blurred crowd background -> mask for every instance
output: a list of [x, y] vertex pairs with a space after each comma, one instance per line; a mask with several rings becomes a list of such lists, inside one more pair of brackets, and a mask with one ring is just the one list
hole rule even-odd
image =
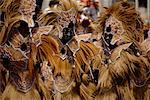
[[[112, 5], [114, 3], [118, 1], [121, 1], [119, 0], [77, 0], [78, 2], [84, 6], [81, 12], [81, 20], [85, 19], [89, 19], [89, 18], [93, 20], [96, 20], [97, 17], [102, 10], [103, 7], [108, 7]], [[150, 22], [150, 6], [149, 8], [150, 4], [150, 0], [129, 0], [127, 1], [135, 5], [135, 7], [141, 14], [141, 15], [146, 23], [149, 22]], [[43, 10], [47, 9], [50, 6], [54, 6], [52, 5], [58, 4], [56, 3], [60, 0], [37, 0], [37, 4], [38, 3], [40, 8]]]
[[[83, 26], [84, 28], [85, 22], [87, 26], [89, 22], [90, 24], [90, 21], [95, 21], [100, 14], [100, 12], [102, 12], [104, 7], [109, 7], [114, 3], [118, 1], [121, 1], [119, 0], [75, 0], [82, 6], [82, 10], [79, 12], [81, 16], [80, 17], [80, 21], [83, 22]], [[146, 23], [150, 23], [150, 0], [125, 0], [123, 1], [127, 1], [133, 4], [137, 10], [141, 15], [141, 16], [145, 22]], [[52, 7], [53, 7], [59, 4], [59, 0], [36, 0], [38, 10], [37, 8], [36, 10], [37, 12], [42, 11], [50, 11], [49, 8]], [[0, 10], [0, 20], [3, 20], [2, 12]]]

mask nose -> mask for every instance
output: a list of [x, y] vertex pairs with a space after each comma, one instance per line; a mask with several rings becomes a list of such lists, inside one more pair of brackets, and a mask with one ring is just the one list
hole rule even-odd
[[110, 44], [113, 36], [114, 35], [110, 34], [105, 33], [104, 38], [107, 43]]

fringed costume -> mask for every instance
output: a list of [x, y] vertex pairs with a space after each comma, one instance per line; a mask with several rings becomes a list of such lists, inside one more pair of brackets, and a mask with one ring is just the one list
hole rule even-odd
[[[1, 28], [0, 33], [1, 31], [0, 44], [0, 58], [1, 64], [0, 68], [2, 73], [0, 73], [2, 78], [0, 79], [2, 79], [0, 87], [0, 89], [2, 85], [2, 100], [28, 100], [32, 98], [34, 100], [40, 100], [40, 95], [37, 90], [35, 85], [36, 77], [36, 70], [35, 68], [37, 67], [36, 62], [36, 46], [33, 44], [31, 36], [32, 36], [31, 29], [30, 27], [34, 27], [34, 23], [32, 17], [32, 13], [34, 10], [36, 1], [34, 0], [27, 0], [29, 1], [23, 0], [19, 0], [21, 1], [15, 0], [4, 0], [3, 2], [2, 0], [0, 7], [4, 13], [4, 19], [2, 23], [4, 23]], [[3, 74], [4, 72], [5, 70], [5, 74]]]
[[[98, 55], [99, 51], [99, 50], [93, 43], [89, 42], [85, 39], [83, 40], [77, 35], [76, 30], [77, 30], [76, 26], [78, 23], [76, 19], [77, 19], [78, 10], [77, 7], [76, 2], [71, 0], [60, 0], [60, 5], [52, 11], [50, 13], [54, 15], [55, 19], [50, 22], [46, 22], [48, 24], [44, 24], [45, 25], [52, 25], [52, 30], [48, 33], [50, 34], [43, 34], [41, 37], [41, 43], [39, 43], [38, 47], [39, 61], [47, 63], [47, 65], [41, 67], [41, 73], [43, 77], [43, 83], [45, 83], [45, 87], [49, 87], [47, 86], [50, 82], [52, 86], [50, 86], [47, 90], [51, 91], [54, 99], [67, 99], [67, 98], [71, 100], [86, 99], [92, 99], [93, 94], [96, 89], [96, 84], [97, 86], [98, 79], [96, 75], [98, 74], [97, 66], [98, 66], [97, 62], [95, 62], [95, 58], [100, 60]], [[43, 26], [43, 25], [44, 22], [49, 20], [45, 19], [46, 20], [42, 21], [40, 17], [39, 25]], [[47, 17], [49, 13], [48, 11], [47, 15]], [[45, 76], [46, 72], [47, 74], [45, 78]], [[47, 78], [47, 77], [51, 77], [52, 78]], [[52, 15], [51, 18], [53, 17]], [[48, 68], [43, 68], [46, 67]]]
[[[140, 44], [144, 44], [143, 37], [143, 22], [139, 14], [135, 9], [134, 6], [133, 6], [126, 2], [118, 2], [113, 5], [109, 8], [106, 9], [101, 15], [95, 23], [96, 30], [99, 34], [97, 35], [100, 36], [96, 39], [99, 41], [95, 43], [100, 49], [101, 62], [99, 72], [100, 70], [100, 73], [98, 83], [98, 87], [99, 87], [97, 96], [96, 97], [97, 100], [117, 100], [115, 99], [124, 100], [148, 100], [149, 98], [148, 87], [148, 83], [150, 62], [148, 58], [147, 51], [147, 50], [142, 49], [144, 45]], [[149, 48], [149, 44], [148, 47], [146, 48]]]
[[[150, 44], [150, 28], [145, 26], [139, 14], [131, 4], [122, 1], [114, 4], [111, 7], [107, 8], [102, 12], [97, 20], [89, 26], [92, 27], [92, 35], [87, 34], [87, 38], [82, 35], [78, 35], [80, 26], [79, 17], [80, 16], [79, 12], [82, 7], [74, 0], [58, 0], [57, 5], [46, 11], [40, 12], [33, 17], [33, 13], [35, 9], [36, 4], [35, 0], [0, 0], [0, 7], [3, 17], [0, 23], [0, 95], [0, 99], [5, 100], [82, 100], [150, 100], [150, 95], [149, 91], [150, 85]], [[88, 31], [84, 31], [85, 34]]]

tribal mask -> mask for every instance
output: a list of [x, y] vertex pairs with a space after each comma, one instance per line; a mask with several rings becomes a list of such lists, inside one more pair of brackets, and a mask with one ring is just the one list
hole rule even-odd
[[32, 72], [33, 70], [34, 62], [32, 58], [34, 55], [31, 53], [32, 51], [35, 52], [32, 48], [33, 46], [31, 42], [30, 41], [30, 31], [28, 25], [25, 21], [19, 21], [13, 26], [10, 32], [10, 34], [5, 44], [0, 48], [1, 52], [1, 62], [5, 68], [9, 71], [10, 75], [10, 77], [13, 82], [19, 91], [26, 92], [31, 89], [31, 87], [33, 84], [34, 80], [34, 76]]
[[134, 6], [126, 2], [120, 2], [116, 3], [109, 8], [104, 11], [106, 12], [102, 12], [101, 15], [95, 23], [97, 24], [96, 26], [96, 30], [100, 33], [105, 33], [109, 34], [112, 39], [109, 41], [111, 45], [118, 44], [118, 45], [123, 43], [121, 42], [125, 42], [125, 43], [129, 42], [138, 41], [142, 41], [142, 40], [143, 22], [139, 14], [135, 9]]
[[111, 16], [106, 20], [104, 31], [105, 36], [104, 34], [105, 39], [108, 44], [113, 45], [118, 44], [119, 46], [119, 42], [121, 42], [122, 41], [121, 36], [124, 32], [124, 31], [121, 21], [117, 20], [115, 17]]
[[[73, 9], [71, 9], [67, 11], [58, 12], [58, 15], [60, 15], [58, 18], [58, 24], [60, 31], [60, 33], [58, 35], [58, 40], [60, 41], [61, 47], [60, 54], [61, 52], [61, 58], [63, 59], [67, 58], [72, 62], [71, 58], [79, 48], [78, 43], [75, 38], [76, 34], [76, 18], [77, 14], [76, 10], [72, 8]], [[74, 44], [73, 46], [71, 45]]]

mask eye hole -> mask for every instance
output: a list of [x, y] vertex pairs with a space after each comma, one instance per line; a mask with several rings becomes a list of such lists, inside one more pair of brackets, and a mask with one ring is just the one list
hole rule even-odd
[[66, 52], [65, 48], [62, 48], [61, 51], [62, 54], [65, 54]]
[[24, 42], [22, 45], [21, 43], [20, 49], [23, 51], [27, 50], [27, 46]]
[[3, 60], [2, 64], [3, 64], [6, 69], [8, 69], [10, 64], [10, 59], [9, 55], [5, 54], [2, 54], [1, 57]]
[[27, 37], [30, 33], [29, 30], [28, 23], [24, 22], [26, 21], [21, 21], [20, 23], [20, 27], [19, 25], [18, 29], [20, 33], [23, 37]]
[[106, 26], [106, 32], [111, 32], [111, 29], [110, 24], [107, 28]]

